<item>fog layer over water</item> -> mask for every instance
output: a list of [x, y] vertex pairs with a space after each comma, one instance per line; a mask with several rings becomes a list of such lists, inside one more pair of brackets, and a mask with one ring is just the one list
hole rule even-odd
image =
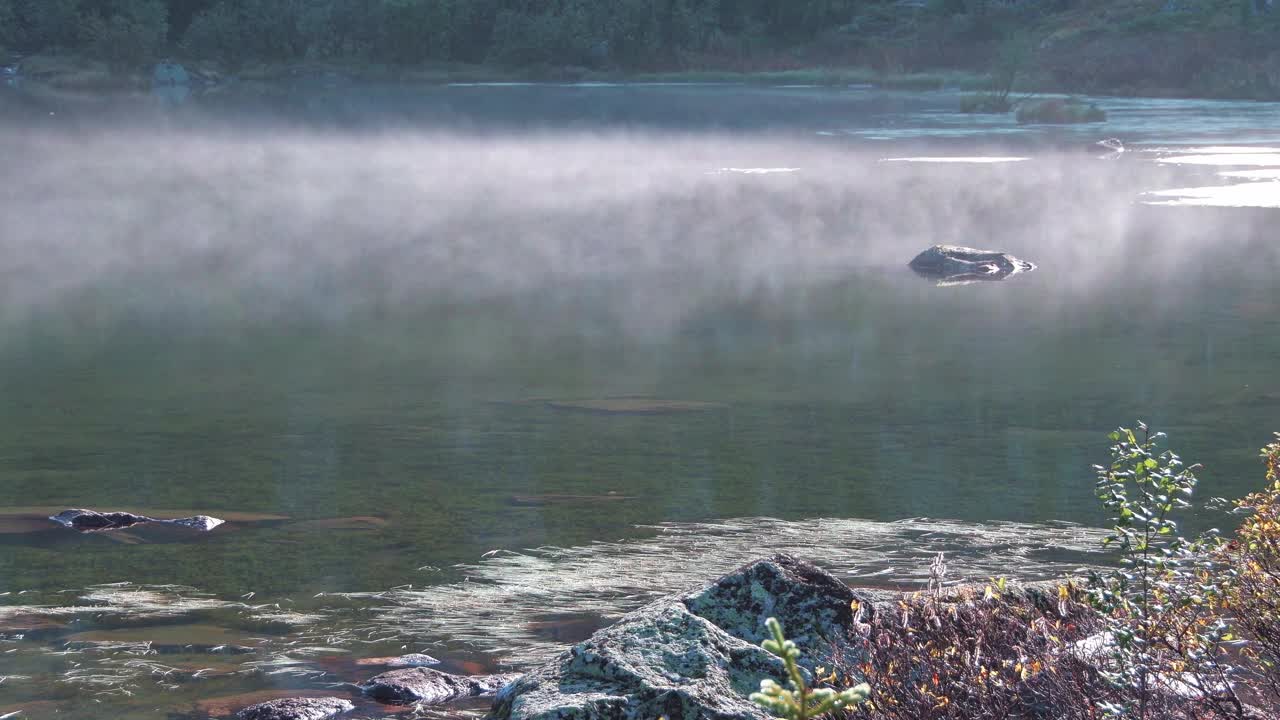
[[[1204, 495], [1241, 496], [1261, 481], [1255, 450], [1268, 440], [1280, 407], [1276, 216], [1263, 209], [1152, 206], [1150, 193], [1241, 181], [1214, 164], [1156, 162], [1175, 151], [1105, 154], [1090, 139], [1044, 148], [838, 141], [819, 135], [585, 130], [535, 133], [122, 130], [75, 134], [8, 129], [0, 135], [0, 396], [0, 591], [40, 591], [4, 597], [0, 634], [43, 605], [83, 604], [84, 588], [114, 581], [192, 588], [159, 592], [214, 603], [182, 612], [183, 622], [216, 623], [260, 639], [253, 682], [351, 681], [360, 669], [314, 661], [325, 647], [390, 654], [407, 645], [460, 662], [526, 662], [569, 640], [554, 618], [501, 617], [503, 608], [584, 617], [586, 626], [757, 554], [806, 547], [841, 575], [894, 586], [919, 580], [917, 563], [945, 544], [967, 576], [1056, 574], [1084, 562], [1090, 533], [1067, 523], [1098, 524], [1089, 465], [1106, 459], [1106, 430], [1141, 418], [1169, 432], [1183, 456], [1204, 462]], [[941, 288], [905, 268], [912, 256], [938, 242], [1004, 250], [1038, 265], [1004, 282]], [[201, 512], [230, 520], [206, 536], [153, 528], [84, 536], [39, 523], [41, 515], [82, 506], [176, 517]], [[0, 675], [66, 674], [60, 660], [34, 661]], [[58, 642], [112, 619], [46, 629]], [[611, 568], [630, 568], [624, 587], [606, 588]], [[1186, 529], [1224, 522], [1204, 511]], [[468, 627], [467, 612], [493, 624]]]
[[[1094, 520], [1088, 468], [1105, 453], [1105, 429], [1140, 417], [1169, 428], [1186, 453], [1208, 460], [1213, 494], [1239, 494], [1253, 484], [1251, 451], [1265, 440], [1275, 404], [1275, 247], [1264, 212], [1144, 207], [1143, 192], [1187, 185], [1187, 169], [1134, 155], [1107, 162], [1084, 150], [1046, 153], [1017, 164], [883, 163], [884, 158], [914, 156], [781, 138], [584, 133], [519, 137], [431, 133], [361, 136], [302, 132], [269, 136], [114, 133], [91, 137], [9, 133], [3, 146], [3, 261], [4, 473], [11, 504], [255, 511], [316, 517], [389, 514], [417, 564], [468, 559], [494, 546], [612, 536], [634, 523], [759, 515], [930, 516], [982, 520]], [[934, 242], [997, 248], [1038, 263], [1039, 271], [988, 287], [938, 288], [905, 270], [906, 261]], [[584, 400], [636, 395], [720, 404], [719, 409], [679, 415], [605, 418], [549, 408], [539, 399]], [[598, 514], [563, 505], [511, 508], [511, 495], [600, 495], [610, 491], [631, 497]], [[205, 586], [188, 561], [156, 573], [125, 559], [124, 568]], [[319, 559], [314, 548], [298, 563], [331, 563], [360, 578], [366, 563]], [[301, 582], [265, 569], [227, 583]], [[795, 168], [789, 173], [725, 173], [722, 168]], [[233, 532], [204, 540], [211, 561]], [[59, 583], [59, 572], [23, 580]], [[78, 563], [58, 554], [46, 566]]]

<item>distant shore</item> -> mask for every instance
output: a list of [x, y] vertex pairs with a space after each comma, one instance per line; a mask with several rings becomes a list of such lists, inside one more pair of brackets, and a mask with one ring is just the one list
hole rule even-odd
[[[204, 63], [190, 62], [180, 57], [167, 60], [189, 69], [196, 85], [221, 88], [234, 86], [265, 91], [294, 83], [309, 83], [322, 87], [353, 83], [393, 83], [434, 86], [455, 84], [514, 83], [604, 83], [735, 84], [780, 87], [870, 88], [923, 91], [945, 90], [980, 93], [992, 90], [991, 76], [973, 71], [944, 69], [912, 72], [885, 72], [867, 67], [823, 66], [771, 70], [689, 69], [657, 72], [542, 65], [518, 68], [481, 64], [446, 63], [416, 66], [398, 66], [349, 62], [251, 63], [233, 70]], [[111, 68], [105, 63], [78, 55], [40, 54], [16, 60], [16, 76], [21, 84], [59, 91], [94, 93], [149, 91], [153, 86], [151, 66], [125, 70]], [[1087, 94], [1129, 97], [1226, 99], [1255, 99], [1244, 97], [1217, 96], [1209, 98], [1185, 88], [1146, 88], [1120, 88]], [[1015, 95], [1048, 94], [1072, 94], [1076, 91], [1043, 77], [1020, 78], [1013, 90]]]

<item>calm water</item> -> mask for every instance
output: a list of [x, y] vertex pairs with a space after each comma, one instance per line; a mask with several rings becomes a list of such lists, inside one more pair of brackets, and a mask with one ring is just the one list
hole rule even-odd
[[[16, 111], [0, 136], [0, 594], [0, 714], [24, 707], [29, 716], [152, 718], [229, 709], [208, 699], [286, 687], [316, 689], [373, 674], [356, 659], [423, 649], [463, 672], [530, 663], [649, 597], [777, 549], [796, 549], [865, 584], [910, 585], [930, 551], [949, 550], [970, 576], [1052, 574], [1086, 561], [1097, 523], [1089, 464], [1106, 459], [1106, 430], [1141, 418], [1168, 432], [1184, 456], [1204, 463], [1203, 494], [1239, 497], [1260, 482], [1256, 451], [1280, 425], [1280, 261], [1272, 180], [1222, 178], [1231, 161], [1181, 162], [1207, 145], [1280, 143], [1276, 105], [1106, 100], [1108, 126], [1046, 130], [954, 114], [955, 96], [802, 89], [469, 87], [311, 94], [199, 107], [94, 126], [94, 110]], [[1004, 282], [940, 288], [905, 269], [909, 258], [934, 242], [1000, 248], [1040, 266]], [[225, 517], [231, 522], [204, 536], [152, 527], [81, 537], [39, 519], [69, 506]], [[1170, 206], [1188, 193], [1144, 193], [1248, 182], [1247, 207]], [[936, 156], [1021, 159], [1015, 162], [901, 162]], [[1091, 143], [1114, 134], [1130, 145], [1116, 158]], [[229, 644], [257, 648], [244, 656], [205, 651]], [[609, 402], [663, 412], [602, 412]], [[1280, 167], [1266, 150], [1249, 168]], [[1225, 522], [1202, 511], [1189, 528]]]

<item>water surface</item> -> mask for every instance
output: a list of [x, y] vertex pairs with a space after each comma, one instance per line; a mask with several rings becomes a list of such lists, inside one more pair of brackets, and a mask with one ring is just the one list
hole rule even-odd
[[[1260, 483], [1256, 451], [1279, 425], [1280, 301], [1269, 180], [1218, 156], [1275, 141], [1275, 105], [1103, 100], [1112, 124], [1068, 129], [1018, 127], [1008, 118], [957, 117], [954, 96], [804, 89], [463, 87], [412, 94], [384, 89], [227, 104], [95, 125], [85, 114], [17, 122], [0, 131], [0, 489], [0, 644], [0, 710], [77, 717], [151, 718], [219, 710], [208, 699], [286, 687], [318, 690], [372, 674], [358, 659], [425, 650], [457, 671], [526, 666], [637, 604], [775, 550], [804, 550], [850, 581], [882, 587], [913, 587], [936, 550], [953, 555], [955, 577], [1052, 576], [1089, 562], [1099, 522], [1089, 466], [1106, 458], [1106, 430], [1142, 419], [1168, 431], [1184, 456], [1204, 463], [1204, 495], [1241, 496]], [[905, 262], [935, 242], [999, 248], [1039, 265], [1004, 282], [942, 288], [909, 272]], [[174, 516], [203, 512], [230, 520], [208, 535], [145, 526], [115, 534], [75, 535], [39, 518], [80, 506]], [[1190, 530], [1226, 522], [1204, 510], [1187, 522]], [[1093, 143], [1114, 134], [1128, 147], [1116, 156]]]

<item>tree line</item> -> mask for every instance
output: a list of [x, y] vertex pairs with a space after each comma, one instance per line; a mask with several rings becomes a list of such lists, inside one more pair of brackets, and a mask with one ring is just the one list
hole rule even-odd
[[0, 0], [0, 46], [16, 52], [36, 52], [56, 49], [89, 53], [122, 64], [142, 62], [166, 54], [225, 62], [353, 59], [390, 63], [444, 62], [640, 66], [665, 62], [681, 52], [714, 51], [719, 44], [742, 42], [803, 43], [847, 25], [864, 6], [882, 4], [863, 0]]

